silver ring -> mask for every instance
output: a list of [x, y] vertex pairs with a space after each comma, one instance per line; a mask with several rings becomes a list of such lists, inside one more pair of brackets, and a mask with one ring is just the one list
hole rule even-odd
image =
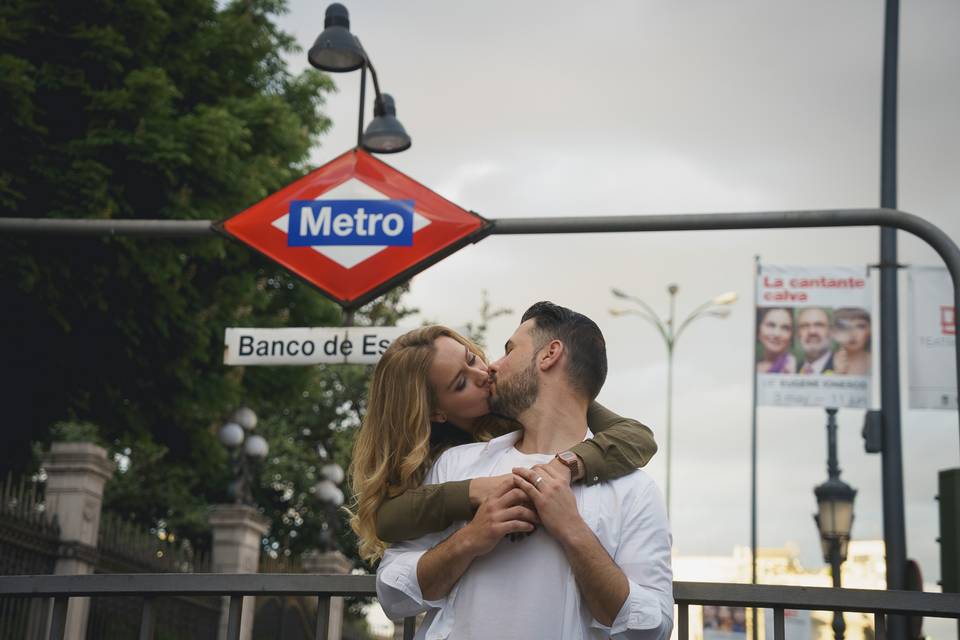
[[541, 476], [537, 476], [535, 479], [535, 486], [538, 486], [539, 484], [543, 479], [543, 477]]

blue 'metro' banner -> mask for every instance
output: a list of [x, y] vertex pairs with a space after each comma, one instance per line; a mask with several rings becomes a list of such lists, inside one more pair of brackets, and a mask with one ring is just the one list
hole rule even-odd
[[381, 246], [413, 246], [413, 222], [414, 200], [297, 200], [290, 203], [288, 226], [288, 246], [374, 245]]

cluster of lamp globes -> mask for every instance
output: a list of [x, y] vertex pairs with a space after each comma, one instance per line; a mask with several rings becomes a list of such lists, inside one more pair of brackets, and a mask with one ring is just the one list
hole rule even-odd
[[[314, 68], [333, 73], [342, 73], [362, 69], [365, 77], [365, 70], [370, 69], [375, 89], [374, 118], [360, 138], [360, 145], [367, 151], [378, 153], [398, 153], [411, 147], [411, 140], [401, 123], [397, 120], [395, 101], [389, 94], [381, 93], [375, 69], [357, 37], [350, 32], [349, 16], [346, 7], [339, 3], [332, 3], [325, 11], [324, 29], [308, 52], [308, 61]], [[361, 126], [363, 105], [361, 92]]]
[[244, 454], [251, 458], [258, 460], [264, 459], [269, 454], [269, 446], [265, 438], [257, 434], [252, 433], [257, 424], [257, 417], [253, 410], [247, 407], [242, 407], [235, 412], [230, 421], [223, 425], [219, 432], [219, 438], [222, 444], [230, 450], [234, 450], [242, 445]]
[[[236, 410], [228, 422], [221, 427], [218, 434], [220, 442], [231, 451], [236, 450], [242, 446], [244, 455], [254, 460], [263, 460], [269, 454], [269, 446], [265, 438], [257, 434], [252, 433], [256, 427], [258, 421], [255, 412], [246, 406]], [[328, 463], [321, 467], [321, 480], [314, 485], [311, 491], [322, 501], [338, 507], [344, 503], [344, 495], [338, 485], [344, 481], [345, 474], [342, 468], [336, 463]]]

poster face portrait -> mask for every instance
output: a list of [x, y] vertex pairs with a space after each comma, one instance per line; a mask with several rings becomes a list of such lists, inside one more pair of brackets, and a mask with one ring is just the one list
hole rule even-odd
[[767, 307], [758, 309], [757, 316], [757, 344], [756, 348], [758, 373], [796, 373], [797, 364], [795, 356], [791, 352], [793, 346], [794, 330], [795, 323], [792, 309], [784, 307]]
[[757, 273], [755, 354], [757, 405], [780, 406], [867, 407], [869, 403], [871, 368], [871, 309], [870, 278], [866, 267], [761, 265]]
[[825, 374], [833, 371], [833, 347], [830, 335], [830, 327], [831, 323], [829, 310], [822, 307], [807, 307], [796, 310], [796, 317], [797, 329], [794, 348], [798, 353], [801, 363], [798, 372], [806, 375], [817, 374]]
[[834, 372], [841, 375], [870, 375], [872, 362], [871, 351], [871, 341], [872, 335], [870, 314], [866, 309], [856, 308], [841, 308], [834, 311], [834, 328], [833, 339], [837, 346], [834, 359]]

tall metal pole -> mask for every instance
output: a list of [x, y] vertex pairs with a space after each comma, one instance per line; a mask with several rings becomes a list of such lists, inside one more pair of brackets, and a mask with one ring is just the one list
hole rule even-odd
[[[756, 356], [753, 360], [751, 423], [751, 573], [751, 584], [757, 584], [758, 518], [757, 497], [757, 396], [758, 392], [757, 373], [758, 375]], [[754, 302], [754, 339], [757, 338], [759, 329], [756, 310], [758, 306], [758, 284], [760, 272], [760, 258], [757, 254], [754, 258], [753, 296]], [[752, 640], [758, 640], [758, 612], [756, 606], [752, 610]]]
[[670, 516], [671, 502], [672, 456], [672, 437], [673, 365], [675, 338], [676, 333], [675, 318], [676, 295], [678, 291], [678, 285], [672, 284], [667, 287], [670, 295], [670, 315], [668, 321], [667, 360], [667, 410], [666, 415], [667, 437], [666, 478], [666, 506], [668, 521]]
[[[840, 474], [837, 452], [837, 428], [836, 415], [838, 410], [834, 408], [827, 408], [827, 430], [828, 458], [827, 462], [828, 478], [832, 480], [839, 480]], [[830, 559], [833, 588], [841, 588], [841, 567], [840, 540], [833, 538], [830, 545]], [[834, 632], [835, 640], [843, 640], [845, 629], [845, 625], [842, 612], [834, 611], [832, 626]]]
[[[831, 569], [833, 588], [841, 588], [841, 569], [840, 546], [839, 540], [831, 540]], [[845, 624], [842, 611], [835, 611], [833, 615], [832, 628], [833, 628], [835, 640], [843, 640], [845, 632]]]
[[365, 63], [361, 68], [360, 84], [358, 118], [357, 148], [360, 148], [362, 140], [364, 119], [365, 99], [366, 75], [366, 71], [367, 67]]
[[[898, 330], [898, 273], [896, 228], [882, 227], [880, 233], [880, 362], [881, 408], [883, 428], [882, 472], [883, 516], [887, 589], [905, 589], [906, 543], [902, 460]], [[881, 207], [895, 209], [897, 205], [897, 112], [899, 0], [886, 0], [884, 40], [881, 151]], [[889, 640], [905, 640], [907, 636], [907, 620], [901, 616], [890, 616], [888, 622]]]

